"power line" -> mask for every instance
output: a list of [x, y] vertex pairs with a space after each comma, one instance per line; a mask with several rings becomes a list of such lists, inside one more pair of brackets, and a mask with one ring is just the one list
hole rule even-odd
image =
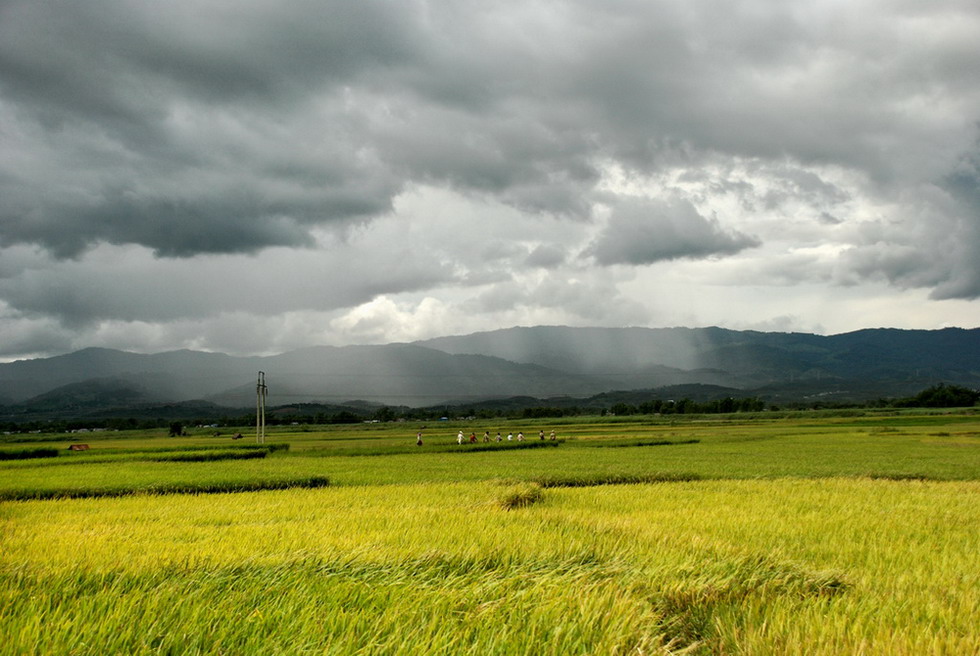
[[256, 441], [261, 444], [265, 442], [265, 432], [266, 420], [265, 416], [266, 410], [266, 402], [268, 390], [265, 380], [265, 373], [259, 370], [258, 374], [256, 390]]

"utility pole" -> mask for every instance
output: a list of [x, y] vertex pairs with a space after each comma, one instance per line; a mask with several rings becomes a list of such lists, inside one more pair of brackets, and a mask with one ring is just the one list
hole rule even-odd
[[261, 371], [258, 372], [257, 387], [256, 424], [256, 437], [257, 443], [261, 444], [265, 442], [265, 412], [268, 389], [265, 382], [265, 373]]

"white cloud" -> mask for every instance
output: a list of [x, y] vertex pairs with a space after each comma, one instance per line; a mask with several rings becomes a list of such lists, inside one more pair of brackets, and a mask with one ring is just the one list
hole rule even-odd
[[[416, 304], [405, 303], [399, 304], [384, 295], [349, 311], [332, 321], [330, 327], [347, 343], [369, 343], [408, 342], [440, 335], [443, 328], [462, 324], [451, 316], [453, 310], [437, 299], [426, 297]], [[433, 332], [433, 326], [438, 326], [440, 332]]]

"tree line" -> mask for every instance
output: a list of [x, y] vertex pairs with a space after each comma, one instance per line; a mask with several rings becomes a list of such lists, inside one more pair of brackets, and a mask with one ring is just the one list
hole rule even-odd
[[[303, 407], [274, 408], [267, 414], [266, 423], [270, 426], [295, 424], [310, 425], [348, 424], [370, 421], [437, 421], [444, 418], [475, 418], [482, 419], [519, 418], [523, 419], [586, 416], [603, 416], [721, 414], [786, 409], [905, 408], [973, 407], [980, 402], [980, 391], [956, 385], [940, 383], [909, 397], [894, 399], [879, 399], [853, 403], [790, 403], [778, 408], [757, 397], [729, 398], [699, 402], [685, 397], [679, 400], [654, 398], [635, 404], [620, 401], [603, 404], [578, 405], [571, 403], [560, 405], [526, 405], [515, 407], [512, 400], [500, 402], [499, 407], [489, 402], [476, 406], [442, 406], [426, 408], [412, 408], [405, 406], [386, 406], [349, 409], [332, 412], [322, 410], [303, 412]], [[144, 419], [112, 417], [68, 420], [0, 421], [0, 433], [63, 433], [82, 429], [121, 430], [170, 428], [175, 418], [160, 417]], [[256, 415], [248, 413], [195, 418], [180, 421], [187, 428], [202, 427], [211, 428], [254, 425]]]

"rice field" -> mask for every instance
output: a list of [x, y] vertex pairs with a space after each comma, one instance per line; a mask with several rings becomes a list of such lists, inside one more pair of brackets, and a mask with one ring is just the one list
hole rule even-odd
[[[278, 431], [272, 438], [291, 446], [262, 458], [147, 462], [147, 448], [214, 448], [204, 439], [114, 435], [81, 456], [0, 461], [0, 569], [0, 654], [980, 654], [980, 416], [912, 414], [887, 417], [800, 417], [702, 422], [583, 422], [559, 426], [560, 445], [550, 448], [472, 451], [453, 443], [457, 425], [427, 432], [425, 447], [414, 447], [415, 426], [369, 426]], [[209, 488], [216, 481], [293, 486], [231, 493]], [[304, 486], [308, 478], [330, 479], [327, 486]], [[42, 488], [54, 498], [25, 500]]]

